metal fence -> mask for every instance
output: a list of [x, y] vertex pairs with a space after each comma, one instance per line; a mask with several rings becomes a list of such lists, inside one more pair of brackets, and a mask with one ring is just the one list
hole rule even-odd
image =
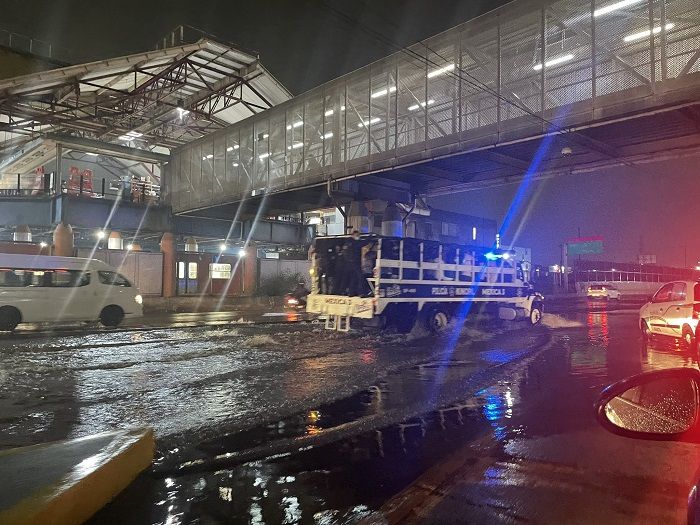
[[510, 4], [323, 85], [289, 101], [176, 150], [172, 158], [164, 192], [176, 212], [240, 200], [250, 196], [321, 182], [336, 176], [357, 174], [430, 157], [425, 152], [467, 150], [474, 145], [493, 144], [519, 137], [529, 137], [550, 129], [552, 119], [563, 125], [591, 120], [599, 109], [636, 100], [643, 100], [698, 82], [700, 47], [700, 0], [562, 0], [558, 1], [522, 0]]
[[108, 180], [104, 178], [93, 179], [92, 177], [87, 178], [83, 175], [71, 178], [57, 180], [56, 173], [46, 173], [46, 174], [23, 176], [18, 174], [15, 178], [9, 177], [0, 180], [0, 197], [49, 197], [58, 194], [64, 194], [81, 197], [102, 198], [112, 200], [120, 199], [125, 202], [156, 204], [160, 202], [160, 186], [146, 181], [138, 181]]

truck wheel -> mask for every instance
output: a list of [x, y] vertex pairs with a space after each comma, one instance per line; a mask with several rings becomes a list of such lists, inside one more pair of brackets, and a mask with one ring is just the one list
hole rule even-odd
[[16, 308], [9, 306], [0, 307], [0, 331], [13, 331], [16, 327], [21, 321], [21, 315], [20, 311]]
[[124, 312], [121, 307], [115, 305], [105, 306], [101, 312], [99, 317], [100, 321], [104, 326], [111, 327], [115, 327], [120, 324], [124, 317]]
[[538, 303], [534, 303], [531, 308], [529, 318], [530, 324], [533, 326], [539, 324], [542, 320], [543, 311], [542, 310], [542, 306]]
[[433, 308], [426, 313], [425, 320], [425, 325], [428, 330], [434, 334], [441, 334], [447, 329], [450, 320], [448, 314], [444, 311], [437, 308]]

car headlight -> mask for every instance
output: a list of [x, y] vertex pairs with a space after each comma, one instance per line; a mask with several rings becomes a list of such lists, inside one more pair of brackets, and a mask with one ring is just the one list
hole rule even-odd
[[136, 295], [135, 295], [134, 299], [137, 304], [142, 305], [143, 301], [142, 295], [138, 294]]

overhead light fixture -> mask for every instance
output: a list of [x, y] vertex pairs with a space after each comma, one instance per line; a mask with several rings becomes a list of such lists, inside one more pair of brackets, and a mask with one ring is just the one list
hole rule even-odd
[[427, 100], [429, 101], [420, 102], [419, 104], [415, 104], [406, 108], [410, 111], [414, 111], [417, 110], [421, 107], [424, 107], [432, 105], [435, 101], [432, 99]]
[[48, 246], [47, 243], [42, 241], [43, 242], [39, 242], [41, 243], [39, 244], [41, 248], [44, 248]]
[[239, 149], [239, 145], [237, 144], [235, 144], [235, 145], [227, 147], [226, 151], [230, 152], [231, 151]]
[[239, 164], [234, 162], [233, 164], [232, 162], [232, 166], [234, 167], [238, 167], [239, 165]]
[[268, 133], [264, 133], [262, 136], [263, 139], [265, 139], [269, 138], [269, 134]]
[[134, 140], [135, 137], [134, 137], [127, 135], [122, 135], [117, 138], [120, 140], [127, 141], [131, 141]]
[[91, 156], [96, 156], [100, 155], [98, 153], [88, 152], [87, 151], [86, 155]]
[[262, 160], [263, 160], [270, 156], [270, 155], [269, 151], [268, 153], [264, 153], [259, 155], [259, 159]]
[[143, 133], [142, 133], [135, 131], [132, 130], [127, 132], [126, 135], [138, 138], [143, 136]]
[[602, 7], [594, 11], [593, 15], [596, 17], [604, 15], [609, 13], [615, 11], [640, 3], [647, 0], [622, 0], [612, 4]]
[[190, 113], [190, 111], [182, 108], [178, 106], [177, 110], [180, 118], [182, 119], [183, 117], [184, 116]]
[[[650, 30], [640, 31], [640, 32], [628, 35], [623, 38], [624, 42], [631, 42], [649, 37], [653, 30], [653, 34], [657, 34], [661, 32], [661, 26], [655, 26], [651, 32]], [[665, 31], [669, 31], [674, 27], [674, 23], [667, 23], [665, 26]]]
[[213, 158], [213, 154], [209, 154], [207, 155], [202, 157], [202, 160], [205, 160]]
[[296, 142], [286, 148], [289, 150], [296, 149], [298, 149], [304, 146], [303, 142]]
[[299, 128], [297, 127], [303, 126], [303, 121], [298, 121], [286, 126], [287, 130], [290, 130], [294, 128]]
[[382, 120], [378, 117], [375, 117], [369, 120], [365, 120], [359, 123], [358, 123], [357, 127], [359, 128], [369, 126], [369, 125], [378, 123]]
[[[573, 59], [575, 55], [573, 54], [568, 54], [553, 58], [545, 62], [544, 65], [546, 67], [550, 67], [569, 61]], [[542, 64], [540, 63], [533, 66], [533, 68], [536, 72], [542, 69]]]
[[[325, 111], [324, 116], [329, 117], [327, 116], [332, 116], [334, 113], [334, 109], [330, 109]], [[341, 107], [341, 111], [345, 111], [345, 107], [343, 104]]]
[[455, 69], [455, 64], [448, 64], [448, 65], [431, 71], [427, 73], [427, 78], [432, 78], [443, 74], [453, 70]]
[[321, 136], [325, 140], [329, 139], [333, 137], [333, 132], [328, 132]]
[[390, 86], [389, 88], [385, 88], [371, 94], [371, 98], [378, 98], [387, 95], [388, 93], [392, 93], [396, 91], [396, 86]]

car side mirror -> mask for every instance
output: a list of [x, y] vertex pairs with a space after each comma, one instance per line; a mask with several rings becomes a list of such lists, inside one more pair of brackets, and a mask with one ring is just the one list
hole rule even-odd
[[690, 368], [675, 368], [644, 373], [615, 383], [604, 390], [596, 404], [596, 418], [605, 429], [617, 435], [640, 439], [700, 443], [700, 371]]

